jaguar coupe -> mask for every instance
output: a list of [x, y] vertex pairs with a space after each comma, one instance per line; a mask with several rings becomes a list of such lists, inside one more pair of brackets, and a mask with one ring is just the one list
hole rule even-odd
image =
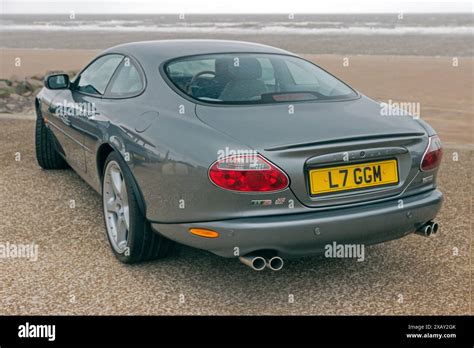
[[63, 73], [50, 74], [45, 79], [45, 86], [36, 97], [36, 154], [39, 165], [45, 169], [71, 168], [102, 196], [105, 229], [113, 252], [121, 262], [132, 263], [164, 257], [178, 244], [199, 248], [221, 256], [237, 258], [255, 270], [283, 268], [284, 259], [324, 253], [325, 246], [335, 243], [344, 245], [381, 243], [415, 233], [430, 237], [438, 233], [438, 225], [434, 220], [444, 198], [435, 185], [442, 154], [441, 142], [435, 131], [422, 119], [401, 113], [387, 114], [380, 103], [365, 96], [312, 62], [284, 50], [254, 43], [213, 40], [169, 40], [129, 43], [106, 49], [73, 78]]

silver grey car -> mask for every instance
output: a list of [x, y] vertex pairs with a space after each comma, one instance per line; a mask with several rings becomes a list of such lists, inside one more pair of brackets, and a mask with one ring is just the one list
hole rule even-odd
[[171, 40], [122, 44], [104, 51], [71, 80], [67, 74], [53, 74], [45, 77], [45, 87], [36, 97], [36, 152], [39, 165], [45, 169], [72, 168], [102, 196], [105, 226], [112, 251], [121, 262], [131, 263], [167, 256], [177, 243], [206, 250], [224, 257], [235, 257], [256, 270], [283, 268], [283, 258], [306, 256], [324, 252], [325, 246], [332, 243], [369, 245], [395, 239], [414, 232], [427, 236], [437, 234], [438, 226], [434, 219], [442, 204], [442, 194], [436, 187], [437, 172], [442, 156], [441, 142], [433, 129], [421, 119], [399, 112], [382, 112], [383, 105], [361, 94], [318, 66], [287, 51], [263, 45], [236, 41], [202, 40]]

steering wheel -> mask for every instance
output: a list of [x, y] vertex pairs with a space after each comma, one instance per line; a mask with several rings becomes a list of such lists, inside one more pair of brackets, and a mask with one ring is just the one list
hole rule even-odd
[[191, 93], [191, 89], [198, 78], [202, 76], [203, 75], [213, 75], [215, 78], [216, 74], [214, 71], [202, 71], [195, 74], [187, 85], [186, 88], [186, 92], [190, 94]]

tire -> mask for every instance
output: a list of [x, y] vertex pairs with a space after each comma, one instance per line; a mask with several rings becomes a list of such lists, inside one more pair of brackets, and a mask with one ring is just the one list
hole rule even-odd
[[[139, 200], [142, 199], [131, 173], [121, 155], [114, 151], [110, 153], [105, 162], [102, 181], [102, 197], [105, 227], [110, 246], [117, 259], [126, 264], [136, 263], [156, 259], [163, 258], [169, 255], [173, 249], [174, 243], [162, 236], [152, 230], [151, 225], [140, 208]], [[127, 221], [127, 211], [128, 213], [128, 224]]]
[[68, 164], [64, 159], [59, 153], [54, 142], [53, 136], [50, 131], [45, 125], [44, 120], [39, 111], [37, 111], [36, 125], [35, 132], [35, 136], [36, 158], [39, 165], [44, 169], [63, 169], [68, 168]]

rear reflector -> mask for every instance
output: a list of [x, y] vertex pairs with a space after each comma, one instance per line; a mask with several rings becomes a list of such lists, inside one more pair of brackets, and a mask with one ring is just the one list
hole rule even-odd
[[260, 155], [237, 155], [224, 158], [214, 163], [209, 170], [209, 178], [217, 186], [228, 190], [244, 192], [269, 192], [282, 190], [288, 187], [289, 181], [285, 173], [265, 159]]
[[217, 238], [219, 237], [219, 233], [215, 231], [206, 229], [196, 228], [190, 228], [189, 231], [190, 233], [201, 237], [208, 238]]
[[422, 171], [428, 171], [437, 168], [440, 164], [443, 152], [441, 142], [438, 136], [434, 134], [434, 136], [429, 137], [429, 142], [422, 159], [421, 168]]

